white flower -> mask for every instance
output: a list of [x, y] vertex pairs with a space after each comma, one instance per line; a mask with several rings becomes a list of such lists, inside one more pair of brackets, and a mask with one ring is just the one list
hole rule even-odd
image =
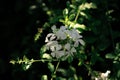
[[81, 39], [82, 37], [79, 33], [75, 28], [73, 29], [69, 29], [64, 26], [61, 26], [60, 29], [57, 29], [55, 25], [51, 27], [51, 28], [53, 32], [54, 33], [49, 33], [46, 37], [45, 41], [46, 43], [46, 47], [47, 49], [52, 51], [51, 54], [52, 57], [61, 58], [63, 56], [69, 55], [67, 56], [71, 55], [70, 56], [77, 52], [75, 48], [79, 46], [79, 44], [85, 45], [83, 44], [85, 44], [83, 40]]
[[66, 54], [70, 55], [74, 55], [72, 54], [76, 53], [76, 50], [73, 46], [69, 51], [66, 51]]
[[79, 44], [84, 45], [85, 45], [85, 42], [81, 39], [79, 39], [75, 41], [74, 46], [74, 47], [78, 47]]
[[57, 30], [57, 29], [55, 25], [54, 24], [51, 28], [54, 34]]
[[56, 41], [49, 41], [46, 45], [46, 47], [48, 50], [52, 48], [52, 46], [54, 46], [59, 43]]
[[48, 42], [54, 40], [56, 37], [56, 35], [52, 33], [49, 33], [46, 38], [45, 41], [46, 42]]
[[65, 44], [65, 49], [69, 51], [70, 49], [70, 43], [66, 43], [68, 44]]
[[53, 51], [57, 51], [62, 49], [62, 46], [58, 44], [54, 44], [56, 45], [50, 46], [50, 50]]
[[60, 30], [65, 31], [66, 29], [66, 27], [65, 26], [62, 26], [61, 25]]
[[60, 58], [65, 55], [65, 52], [63, 51], [54, 51], [51, 53], [52, 57]]
[[72, 29], [71, 34], [70, 33], [71, 38], [75, 41], [80, 38], [82, 38], [81, 34], [80, 36], [76, 29]]
[[71, 50], [70, 49], [71, 54], [76, 53], [76, 50], [73, 46]]
[[97, 76], [93, 75], [92, 76], [93, 79], [98, 80], [108, 80], [109, 76], [109, 74], [112, 72], [108, 70], [104, 73], [100, 72], [97, 71], [98, 75]]
[[64, 32], [60, 30], [56, 32], [57, 39], [65, 40], [67, 37], [65, 33], [66, 32]]
[[80, 35], [79, 34], [79, 33], [75, 28], [71, 30], [66, 30], [66, 34], [72, 39], [73, 39], [74, 42], [76, 40], [83, 37]]
[[57, 38], [63, 40], [67, 38], [66, 31], [66, 27], [65, 26], [61, 26], [60, 28], [56, 33]]
[[79, 44], [84, 45], [85, 45], [85, 42], [81, 39], [82, 37], [77, 31], [75, 28], [70, 31], [68, 29], [66, 32], [69, 36], [74, 42], [74, 47], [78, 47]]

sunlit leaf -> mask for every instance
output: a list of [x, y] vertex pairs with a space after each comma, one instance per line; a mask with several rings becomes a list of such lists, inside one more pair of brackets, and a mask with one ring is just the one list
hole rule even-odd
[[68, 15], [68, 9], [66, 7], [63, 11], [63, 15], [64, 17]]
[[115, 57], [115, 55], [111, 53], [108, 53], [108, 55], [107, 53], [105, 57], [109, 59], [114, 59]]
[[42, 58], [51, 59], [53, 58], [51, 57], [50, 54], [45, 53], [42, 55]]
[[46, 75], [42, 75], [41, 80], [48, 80], [48, 76]]
[[69, 17], [69, 19], [70, 21], [74, 19], [76, 15], [75, 14], [71, 14]]

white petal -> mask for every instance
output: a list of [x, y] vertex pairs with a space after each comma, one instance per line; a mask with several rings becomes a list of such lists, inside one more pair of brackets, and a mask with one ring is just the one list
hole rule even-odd
[[64, 33], [66, 32], [62, 32], [60, 29], [57, 33], [56, 31], [56, 35], [58, 39], [62, 39], [63, 40], [67, 38], [66, 34]]
[[50, 41], [54, 40], [56, 38], [55, 34], [50, 37]]
[[85, 44], [85, 42], [81, 39], [79, 39], [80, 44], [84, 46]]
[[59, 58], [65, 55], [65, 52], [63, 51], [57, 51], [56, 54], [56, 58]]
[[57, 30], [55, 25], [54, 24], [51, 28], [53, 32], [57, 32], [55, 31]]
[[53, 52], [51, 53], [52, 57], [55, 57], [55, 53]]
[[61, 45], [60, 45], [56, 45], [56, 49], [57, 51], [63, 48], [62, 47]]
[[45, 42], [48, 42], [49, 41], [47, 37], [46, 36]]
[[71, 49], [71, 53], [77, 52], [76, 51], [76, 49], [74, 47]]
[[60, 29], [60, 30], [65, 31], [66, 27], [65, 26], [61, 26]]
[[50, 40], [48, 38], [55, 35], [56, 34], [50, 33], [46, 36], [45, 42], [49, 42]]
[[52, 51], [55, 51], [55, 46], [50, 46], [50, 50]]
[[75, 40], [74, 47], [78, 47], [79, 43], [80, 42], [76, 41]]
[[47, 46], [51, 47], [49, 46], [53, 46], [59, 43], [56, 41], [50, 41], [45, 45]]
[[65, 44], [65, 49], [70, 50], [70, 43], [66, 43], [68, 44]]

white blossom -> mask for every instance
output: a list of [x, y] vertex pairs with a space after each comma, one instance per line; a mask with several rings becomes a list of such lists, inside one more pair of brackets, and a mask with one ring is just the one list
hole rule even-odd
[[57, 30], [57, 29], [55, 25], [54, 24], [51, 28], [54, 34]]
[[57, 44], [59, 43], [56, 41], [50, 41], [46, 44], [46, 48], [49, 50], [51, 47], [56, 45]]
[[85, 44], [83, 40], [81, 39], [82, 37], [79, 33], [75, 28], [73, 29], [69, 29], [64, 26], [61, 26], [60, 29], [57, 29], [55, 25], [51, 27], [53, 33], [49, 33], [46, 37], [45, 41], [46, 43], [46, 48], [49, 50], [51, 50], [51, 55], [52, 57], [61, 58], [63, 56], [70, 55], [68, 56], [72, 55], [77, 52], [76, 49], [77, 46], [78, 48], [79, 44], [84, 45]]
[[93, 75], [92, 76], [92, 80], [94, 79], [95, 80], [108, 80], [109, 76], [109, 74], [112, 72], [109, 70], [108, 69], [105, 73], [96, 71], [94, 71], [98, 73], [98, 75], [97, 76]]
[[65, 44], [65, 49], [69, 51], [70, 49], [70, 43], [66, 43], [68, 44]]
[[75, 41], [74, 46], [74, 47], [78, 47], [80, 45], [78, 44], [85, 45], [85, 42], [81, 39], [79, 39]]
[[67, 37], [64, 31], [60, 30], [56, 32], [57, 39], [65, 40]]
[[52, 57], [60, 58], [65, 55], [65, 52], [63, 51], [54, 51], [51, 53]]
[[76, 50], [73, 46], [70, 51], [72, 53], [70, 54], [76, 53]]
[[66, 29], [65, 26], [61, 26], [60, 28], [56, 33], [57, 38], [63, 40], [67, 38], [66, 31], [65, 33]]
[[66, 54], [70, 55], [74, 55], [72, 54], [76, 53], [76, 50], [73, 46], [69, 51], [66, 51]]
[[49, 33], [46, 37], [45, 42], [48, 42], [54, 40], [56, 38], [55, 34], [51, 33]]
[[71, 31], [71, 35], [70, 35], [73, 40], [75, 41], [83, 37], [81, 35], [80, 36], [76, 29], [72, 29]]

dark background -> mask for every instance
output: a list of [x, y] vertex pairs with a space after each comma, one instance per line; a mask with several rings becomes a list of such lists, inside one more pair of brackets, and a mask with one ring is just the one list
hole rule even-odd
[[[23, 55], [28, 55], [28, 57], [30, 57], [38, 59], [40, 46], [41, 47], [44, 43], [44, 35], [38, 42], [34, 43], [34, 36], [37, 32], [37, 28], [40, 27], [42, 27], [45, 22], [47, 22], [49, 17], [48, 16], [44, 10], [42, 6], [42, 3], [45, 2], [49, 8], [54, 9], [54, 10], [59, 9], [61, 10], [65, 8], [66, 6], [66, 1], [62, 0], [44, 0], [46, 1], [40, 0], [37, 1], [33, 0], [8, 0], [10, 1], [4, 0], [0, 0], [0, 80], [35, 80], [40, 79], [41, 75], [40, 77], [41, 74], [46, 74], [50, 75], [49, 71], [47, 69], [46, 64], [39, 63], [35, 63], [33, 67], [30, 70], [26, 71], [22, 70], [19, 65], [17, 65], [13, 66], [13, 65], [9, 63], [10, 60], [15, 58], [18, 57], [22, 58]], [[119, 0], [106, 0], [104, 1], [108, 2], [108, 9], [112, 9], [115, 11], [110, 15], [113, 16], [115, 19], [115, 21], [112, 21], [110, 24], [112, 28], [112, 30], [118, 32], [120, 31], [119, 27], [120, 27], [119, 23], [120, 21], [120, 17]], [[101, 19], [105, 16], [99, 16], [100, 14], [104, 14], [105, 8], [104, 2], [95, 0], [90, 0], [97, 4], [99, 9], [90, 13], [96, 18], [94, 19], [98, 19], [103, 20]], [[101, 34], [97, 34], [93, 32], [85, 32], [84, 36], [95, 36], [95, 39], [98, 35], [102, 35]], [[120, 34], [116, 34], [115, 38], [114, 39], [115, 43], [119, 42], [120, 38]], [[110, 46], [104, 51], [102, 52], [108, 52], [112, 50], [111, 44], [110, 42]], [[32, 10], [32, 9], [29, 8], [33, 5], [38, 5], [40, 6], [36, 8]], [[98, 42], [94, 43], [95, 45], [98, 44], [99, 40]], [[36, 23], [37, 20], [39, 20], [39, 23]], [[104, 23], [106, 25], [107, 23], [108, 22]], [[101, 30], [101, 31], [102, 32], [104, 29]]]

